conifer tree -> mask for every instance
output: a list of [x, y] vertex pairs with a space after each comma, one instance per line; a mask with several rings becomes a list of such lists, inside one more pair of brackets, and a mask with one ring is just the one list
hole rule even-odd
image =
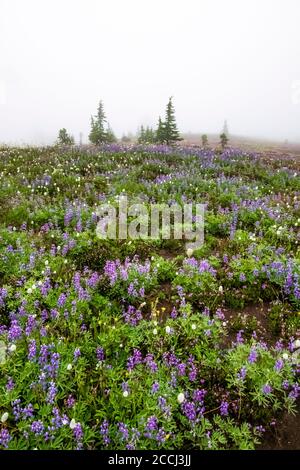
[[156, 142], [161, 144], [165, 143], [166, 139], [165, 134], [165, 125], [162, 120], [160, 116], [159, 118], [158, 125], [156, 132]]
[[151, 144], [155, 142], [155, 134], [152, 128], [148, 126], [147, 125], [144, 135], [145, 143], [147, 143]]
[[67, 130], [65, 128], [61, 128], [63, 129], [60, 129], [58, 134], [57, 143], [59, 145], [74, 145], [74, 137], [68, 134]]
[[145, 129], [143, 125], [141, 125], [140, 129], [138, 132], [138, 143], [142, 144], [143, 143], [150, 144], [155, 142], [155, 133], [152, 128], [148, 126]]
[[205, 147], [208, 145], [208, 138], [206, 134], [204, 134], [201, 136], [202, 142], [202, 146]]
[[115, 138], [111, 128], [109, 126], [106, 128], [107, 119], [104, 110], [103, 102], [100, 101], [97, 111], [96, 115], [91, 117], [91, 130], [89, 136], [89, 140], [94, 144], [98, 145], [102, 143], [108, 142], [112, 142], [111, 139]]
[[229, 139], [225, 133], [223, 132], [220, 136], [220, 143], [222, 147], [223, 150], [227, 145], [229, 141]]
[[180, 137], [176, 122], [175, 115], [175, 111], [174, 106], [172, 101], [173, 97], [170, 97], [166, 108], [166, 113], [165, 117], [164, 130], [165, 141], [167, 145], [169, 145], [178, 141], [183, 140]]

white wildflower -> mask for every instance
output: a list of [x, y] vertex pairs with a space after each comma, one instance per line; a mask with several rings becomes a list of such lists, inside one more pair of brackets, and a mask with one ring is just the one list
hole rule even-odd
[[185, 400], [185, 397], [184, 393], [182, 393], [182, 392], [178, 394], [177, 399], [178, 403], [182, 404]]
[[8, 412], [4, 412], [1, 417], [1, 423], [5, 423], [7, 420], [9, 416]]
[[76, 422], [74, 418], [72, 418], [72, 420], [70, 422], [69, 427], [73, 430], [76, 426], [77, 423]]

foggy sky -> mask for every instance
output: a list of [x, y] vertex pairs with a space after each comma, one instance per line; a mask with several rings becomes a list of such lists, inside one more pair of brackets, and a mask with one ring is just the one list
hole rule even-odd
[[103, 100], [109, 122], [118, 136], [129, 131], [134, 132], [140, 124], [155, 125], [159, 115], [163, 113], [169, 96], [173, 95], [178, 124], [181, 131], [214, 133], [221, 130], [225, 117], [233, 134], [300, 141], [300, 0], [62, 0], [0, 0], [0, 142], [50, 143], [56, 138], [59, 128], [64, 127], [78, 140], [81, 131], [87, 141], [91, 114], [95, 114], [99, 99]]

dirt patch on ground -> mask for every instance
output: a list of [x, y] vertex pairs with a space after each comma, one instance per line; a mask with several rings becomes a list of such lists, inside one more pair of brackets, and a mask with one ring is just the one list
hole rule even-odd
[[264, 341], [269, 345], [275, 344], [276, 340], [271, 332], [268, 317], [270, 306], [267, 302], [261, 304], [253, 305], [249, 305], [239, 309], [235, 309], [223, 308], [222, 310], [228, 323], [228, 335], [226, 339], [226, 346], [229, 346], [233, 340], [234, 341], [239, 330], [243, 330], [245, 335], [251, 336], [254, 330], [257, 334], [258, 339]]
[[300, 450], [300, 399], [297, 404], [297, 415], [284, 414], [281, 421], [278, 420], [277, 426], [276, 426], [271, 430], [267, 431], [264, 437], [263, 441], [261, 445], [256, 448], [259, 450]]

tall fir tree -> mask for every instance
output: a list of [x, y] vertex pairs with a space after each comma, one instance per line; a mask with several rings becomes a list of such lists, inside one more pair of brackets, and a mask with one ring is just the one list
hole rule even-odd
[[161, 144], [165, 143], [166, 139], [165, 130], [165, 125], [160, 116], [159, 118], [158, 124], [156, 132], [156, 139], [155, 137], [156, 142]]
[[170, 97], [166, 108], [166, 112], [164, 126], [165, 141], [167, 145], [169, 145], [178, 141], [183, 140], [180, 137], [176, 122], [175, 115], [175, 111], [174, 106], [172, 101], [173, 97]]
[[108, 126], [106, 130], [106, 125], [107, 121], [106, 116], [104, 110], [103, 102], [100, 101], [97, 111], [96, 115], [91, 117], [91, 130], [89, 136], [89, 140], [94, 144], [98, 145], [102, 143], [108, 142], [112, 142], [112, 138], [116, 139], [115, 138], [111, 128]]

